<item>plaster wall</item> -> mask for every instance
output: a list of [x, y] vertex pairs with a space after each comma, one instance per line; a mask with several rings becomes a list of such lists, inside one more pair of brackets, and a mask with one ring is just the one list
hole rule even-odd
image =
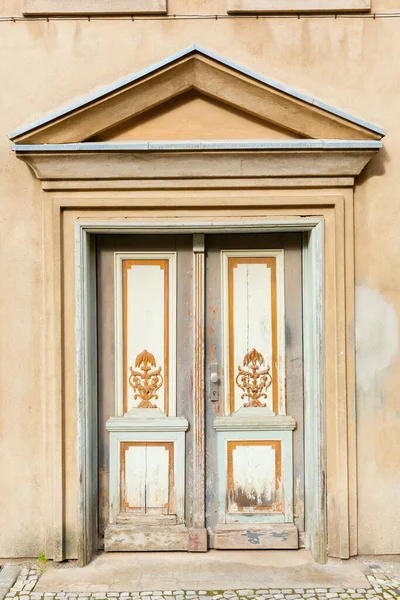
[[[42, 194], [40, 185], [28, 168], [14, 157], [6, 134], [15, 128], [159, 60], [195, 42], [249, 68], [387, 129], [384, 147], [361, 174], [355, 187], [357, 380], [359, 553], [400, 553], [400, 518], [398, 508], [400, 493], [400, 455], [397, 448], [400, 431], [400, 359], [398, 337], [400, 306], [400, 273], [398, 223], [400, 212], [397, 165], [400, 160], [400, 124], [398, 113], [400, 62], [395, 58], [398, 53], [399, 20], [393, 19], [364, 19], [359, 16], [355, 18], [246, 19], [165, 21], [55, 20], [36, 22], [0, 22], [0, 160], [1, 238], [0, 367], [0, 467], [2, 486], [0, 505], [0, 556], [35, 556], [45, 548], [44, 516], [52, 495], [45, 484], [43, 370], [45, 348], [43, 334], [43, 259]], [[225, 0], [169, 0], [169, 13], [226, 13]], [[65, 450], [67, 472], [75, 474], [74, 418], [65, 421], [68, 440]], [[66, 513], [67, 556], [76, 557], [74, 508]], [[0, 1], [0, 17], [21, 14], [19, 0]], [[395, 10], [394, 0], [375, 0], [373, 10]], [[74, 489], [68, 489], [67, 505], [73, 507]]]

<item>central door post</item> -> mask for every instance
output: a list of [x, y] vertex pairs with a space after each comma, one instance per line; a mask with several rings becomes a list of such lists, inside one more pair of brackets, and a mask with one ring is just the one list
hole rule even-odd
[[194, 280], [193, 293], [193, 337], [194, 341], [193, 366], [193, 415], [192, 420], [194, 433], [193, 438], [193, 462], [194, 486], [192, 516], [192, 527], [189, 531], [189, 537], [188, 550], [194, 552], [207, 552], [207, 531], [205, 527], [205, 436], [204, 375], [204, 306], [205, 256], [204, 234], [193, 234], [193, 241]]

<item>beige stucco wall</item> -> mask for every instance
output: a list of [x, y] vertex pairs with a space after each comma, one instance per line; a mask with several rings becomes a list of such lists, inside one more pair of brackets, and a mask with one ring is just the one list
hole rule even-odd
[[[359, 553], [400, 553], [400, 517], [398, 508], [400, 493], [400, 454], [397, 449], [400, 430], [398, 319], [400, 312], [400, 274], [398, 220], [400, 216], [398, 184], [400, 153], [400, 121], [398, 117], [400, 66], [398, 59], [398, 19], [295, 19], [152, 21], [100, 21], [0, 22], [0, 120], [1, 276], [0, 329], [1, 333], [0, 392], [0, 469], [2, 485], [0, 504], [0, 556], [35, 556], [44, 549], [44, 515], [52, 493], [45, 488], [44, 417], [42, 388], [44, 347], [41, 324], [43, 316], [42, 263], [42, 197], [39, 184], [25, 165], [14, 157], [6, 133], [22, 124], [169, 55], [195, 42], [225, 57], [387, 129], [384, 148], [360, 177], [355, 190], [356, 244], [358, 391]], [[169, 0], [170, 13], [226, 12], [225, 1]], [[0, 16], [21, 14], [19, 0], [0, 2]], [[394, 10], [394, 0], [376, 0], [373, 10]], [[69, 515], [70, 556], [74, 555], [74, 516]]]

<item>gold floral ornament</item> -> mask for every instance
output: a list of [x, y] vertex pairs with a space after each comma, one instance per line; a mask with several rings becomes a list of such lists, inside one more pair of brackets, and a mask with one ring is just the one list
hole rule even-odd
[[254, 348], [244, 356], [243, 363], [243, 367], [238, 366], [239, 373], [236, 378], [236, 383], [244, 393], [240, 396], [243, 400], [247, 397], [248, 401], [243, 403], [243, 407], [265, 407], [266, 403], [261, 402], [260, 398], [267, 398], [267, 391], [272, 383], [272, 378], [270, 372], [271, 367], [268, 364], [263, 370], [262, 368], [265, 364], [265, 358]]
[[159, 396], [155, 393], [160, 389], [163, 384], [163, 378], [161, 374], [162, 366], [156, 368], [156, 361], [154, 356], [145, 349], [135, 358], [135, 370], [130, 366], [130, 371], [129, 384], [132, 388], [134, 392], [134, 400], [140, 399], [140, 402], [136, 408], [156, 408], [156, 405], [151, 402], [153, 398], [157, 400]]

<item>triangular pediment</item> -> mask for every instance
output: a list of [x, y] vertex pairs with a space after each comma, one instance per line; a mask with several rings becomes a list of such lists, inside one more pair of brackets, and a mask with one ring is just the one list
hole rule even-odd
[[131, 142], [147, 140], [151, 141], [156, 140], [243, 140], [247, 139], [258, 140], [273, 140], [296, 139], [300, 137], [293, 132], [240, 110], [227, 104], [206, 96], [194, 90], [190, 90], [166, 102], [109, 129], [87, 140], [89, 142]]
[[386, 133], [381, 129], [241, 67], [199, 47], [194, 46], [110, 86], [102, 91], [59, 110], [11, 133], [10, 138], [18, 144], [58, 144], [90, 142], [153, 140], [281, 140], [291, 139], [340, 140], [379, 140]]

